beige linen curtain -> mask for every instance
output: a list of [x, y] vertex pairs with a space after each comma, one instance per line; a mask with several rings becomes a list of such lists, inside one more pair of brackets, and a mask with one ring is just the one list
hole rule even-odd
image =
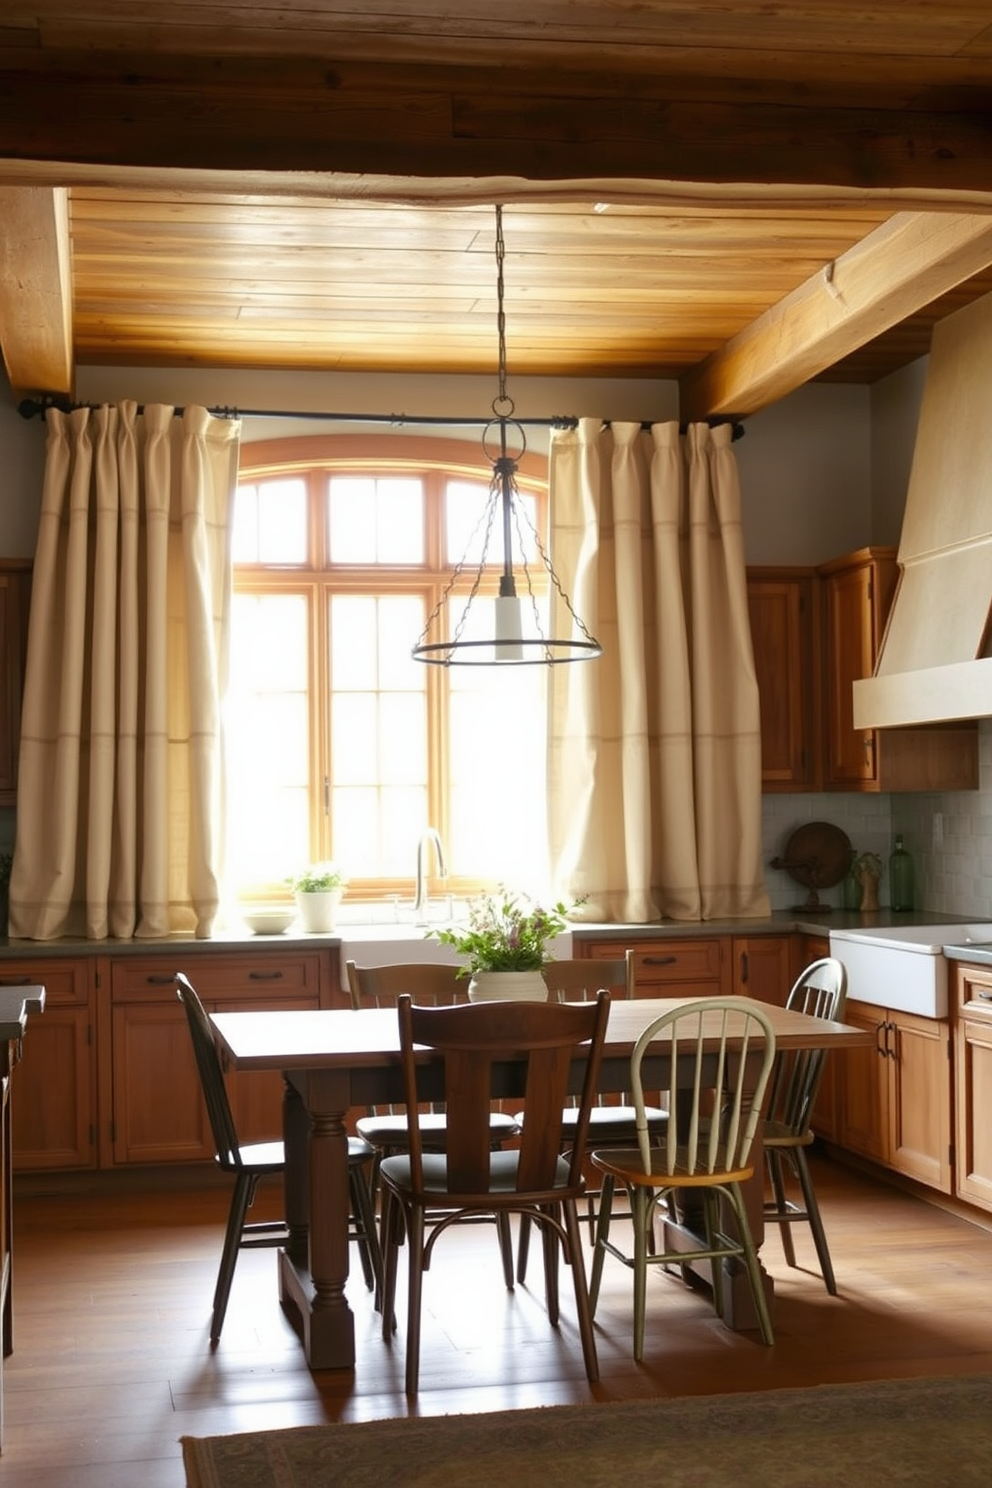
[[44, 940], [70, 934], [94, 939], [162, 936], [181, 931], [209, 937], [219, 903], [223, 845], [221, 700], [226, 679], [231, 578], [229, 515], [236, 482], [240, 425], [191, 406], [178, 417], [172, 407], [123, 404], [47, 414], [47, 455], [33, 584], [22, 720], [16, 844], [10, 890], [10, 934]]
[[549, 822], [554, 883], [565, 898], [581, 898], [586, 920], [643, 923], [662, 918], [696, 920], [768, 914], [761, 859], [760, 717], [747, 606], [739, 485], [729, 427], [695, 424], [683, 438], [676, 423], [657, 424], [646, 434], [639, 424], [587, 420], [552, 439], [550, 470], [553, 551], [556, 569], [578, 613], [604, 647], [599, 661], [550, 669]]

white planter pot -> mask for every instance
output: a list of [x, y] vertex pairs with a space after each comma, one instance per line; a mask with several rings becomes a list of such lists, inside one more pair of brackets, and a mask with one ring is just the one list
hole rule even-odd
[[470, 1002], [505, 1000], [546, 1002], [548, 998], [548, 989], [540, 970], [526, 971], [480, 971], [473, 973], [468, 988], [468, 997]]
[[334, 931], [335, 927], [337, 907], [341, 897], [341, 890], [309, 892], [296, 891], [294, 895], [303, 931], [313, 933], [329, 933]]

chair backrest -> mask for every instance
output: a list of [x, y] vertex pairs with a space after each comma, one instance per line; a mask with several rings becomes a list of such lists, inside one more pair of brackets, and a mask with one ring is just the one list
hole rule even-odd
[[395, 963], [379, 966], [360, 966], [348, 959], [345, 970], [353, 1009], [395, 1007], [401, 994], [407, 993], [417, 1005], [447, 1006], [468, 1002], [469, 977], [458, 973], [463, 969], [450, 963]]
[[218, 1163], [228, 1171], [242, 1166], [237, 1133], [226, 1090], [220, 1058], [213, 1036], [208, 1016], [198, 995], [187, 977], [178, 971], [174, 977], [177, 995], [184, 1008], [191, 1035], [200, 1083], [214, 1139]]
[[[699, 1175], [746, 1170], [775, 1055], [776, 1038], [768, 1015], [754, 999], [706, 997], [681, 1004], [653, 1021], [640, 1035], [631, 1058], [631, 1082], [641, 1157], [645, 1171]], [[646, 1114], [641, 1065], [648, 1056], [665, 1055], [670, 1063], [667, 1090], [668, 1119], [664, 1135], [653, 1143]]]
[[[823, 1048], [780, 1052], [776, 1060], [767, 1110], [768, 1118], [785, 1127], [798, 1138], [809, 1132], [812, 1115], [822, 1078], [828, 1051]], [[790, 1009], [833, 1021], [842, 1021], [846, 1003], [847, 989], [846, 968], [840, 960], [828, 956], [810, 963], [799, 976], [791, 989], [786, 1006]]]
[[[399, 1030], [409, 1125], [408, 1140], [414, 1191], [423, 1189], [422, 1146], [418, 1122], [417, 1047], [434, 1050], [443, 1060], [445, 1097], [448, 1114], [447, 1167], [449, 1194], [484, 1195], [490, 1188], [490, 1102], [494, 1096], [512, 1093], [525, 1099], [527, 1115], [520, 1137], [515, 1192], [522, 1194], [576, 1195], [581, 1191], [583, 1159], [591, 1108], [600, 1068], [609, 1009], [609, 992], [603, 989], [591, 1003], [569, 1004], [496, 1001], [449, 1008], [417, 1007], [409, 996], [401, 996], [398, 1006]], [[583, 1045], [586, 1055], [582, 1101], [571, 1143], [567, 1190], [555, 1181], [562, 1145], [563, 1114], [574, 1061]], [[523, 1060], [523, 1088], [503, 1091], [494, 1077], [502, 1065]]]
[[541, 970], [552, 1000], [561, 1002], [594, 1000], [598, 989], [605, 987], [610, 991], [612, 1000], [627, 998], [633, 996], [633, 973], [632, 952], [628, 951], [625, 958], [599, 960], [588, 958], [564, 958], [551, 960]]

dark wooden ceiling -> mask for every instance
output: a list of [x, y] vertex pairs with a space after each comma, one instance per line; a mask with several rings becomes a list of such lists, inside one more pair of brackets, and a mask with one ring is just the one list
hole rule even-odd
[[76, 367], [89, 364], [467, 372], [491, 372], [495, 358], [494, 202], [504, 203], [507, 346], [511, 373], [678, 378], [693, 411], [752, 410], [813, 376], [869, 383], [925, 353], [934, 319], [992, 287], [992, 15], [987, 4], [918, 0], [681, 4], [655, 0], [460, 0], [457, 8], [431, 0], [321, 0], [277, 6], [261, 0], [161, 4], [161, 0], [5, 0], [0, 25], [0, 346], [17, 390], [71, 392]]

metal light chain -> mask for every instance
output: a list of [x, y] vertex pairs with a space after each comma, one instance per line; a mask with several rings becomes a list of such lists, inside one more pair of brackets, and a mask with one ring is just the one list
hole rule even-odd
[[505, 246], [502, 224], [502, 206], [498, 203], [495, 208], [496, 216], [495, 256], [496, 261], [498, 361], [498, 393], [492, 404], [493, 412], [500, 418], [511, 418], [514, 411], [514, 403], [506, 391], [507, 376], [506, 333], [504, 302], [504, 274]]

